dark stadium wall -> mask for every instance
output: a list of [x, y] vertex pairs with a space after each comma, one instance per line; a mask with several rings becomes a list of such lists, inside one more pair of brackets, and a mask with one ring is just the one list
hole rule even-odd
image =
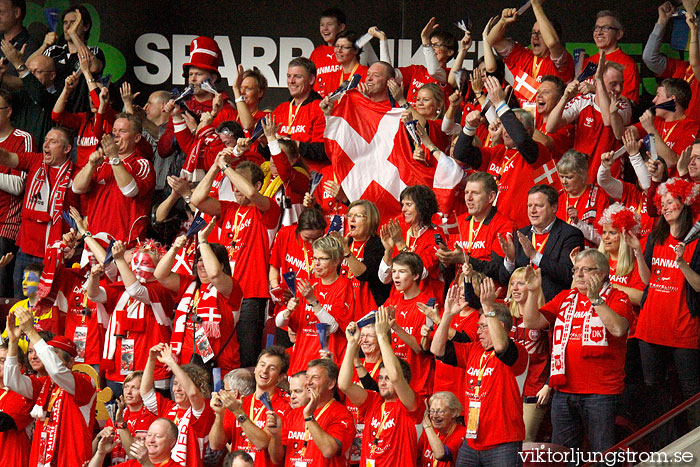
[[[182, 64], [187, 57], [190, 41], [198, 35], [214, 36], [222, 50], [224, 62], [221, 71], [224, 88], [235, 75], [236, 65], [241, 64], [246, 68], [256, 66], [264, 72], [270, 85], [262, 107], [274, 106], [286, 97], [285, 82], [286, 64], [293, 56], [309, 54], [321, 41], [318, 29], [319, 12], [335, 4], [316, 1], [297, 2], [230, 0], [187, 2], [152, 0], [147, 2], [124, 0], [120, 1], [96, 1], [85, 3], [93, 16], [93, 26], [89, 44], [102, 46], [107, 58], [106, 74], [111, 75], [112, 81], [128, 80], [142, 93], [138, 101], [146, 101], [148, 92], [158, 89], [169, 89], [183, 85]], [[414, 56], [422, 63], [420, 47], [420, 32], [431, 15], [435, 15], [441, 25], [460, 38], [463, 33], [454, 25], [458, 20], [469, 17], [473, 24], [472, 38], [480, 40], [482, 29], [490, 17], [499, 14], [504, 7], [518, 7], [517, 1], [418, 1], [398, 0], [391, 2], [357, 1], [338, 4], [348, 15], [348, 28], [363, 33], [372, 25], [378, 25], [393, 40], [390, 45], [395, 65], [402, 66], [409, 64]], [[643, 66], [641, 58], [644, 43], [656, 20], [658, 1], [638, 0], [630, 2], [549, 0], [544, 4], [549, 17], [563, 25], [563, 37], [568, 49], [584, 48], [591, 54], [597, 52], [591, 38], [596, 12], [603, 9], [617, 9], [626, 31], [620, 47], [640, 63], [643, 80], [643, 93], [648, 97], [655, 92], [656, 83], [650, 71]], [[70, 2], [49, 0], [43, 4], [29, 1], [26, 23], [33, 35], [41, 38], [48, 25], [45, 10], [50, 7], [63, 10]], [[510, 36], [522, 43], [529, 43], [529, 31], [535, 19], [531, 9], [509, 31]], [[482, 46], [479, 41], [468, 55], [465, 67], [470, 68]], [[667, 48], [666, 53], [674, 57], [684, 57], [683, 53]], [[379, 55], [378, 44], [375, 39], [370, 45], [374, 54]]]

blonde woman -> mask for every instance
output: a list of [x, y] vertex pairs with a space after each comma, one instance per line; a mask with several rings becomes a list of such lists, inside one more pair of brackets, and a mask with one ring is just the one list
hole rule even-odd
[[[546, 413], [545, 405], [549, 403], [550, 389], [547, 383], [549, 375], [549, 342], [547, 330], [529, 329], [524, 327], [523, 320], [523, 310], [529, 294], [526, 277], [526, 267], [520, 267], [513, 272], [510, 279], [506, 298], [513, 320], [510, 336], [513, 340], [522, 344], [528, 351], [530, 359], [527, 374], [523, 388], [523, 414], [526, 433], [524, 442], [534, 442], [541, 423]], [[541, 292], [538, 301], [539, 308], [544, 305], [544, 298]]]

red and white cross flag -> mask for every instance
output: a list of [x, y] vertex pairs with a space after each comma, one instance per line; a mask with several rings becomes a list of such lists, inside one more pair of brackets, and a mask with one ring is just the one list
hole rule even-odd
[[537, 81], [537, 79], [529, 75], [524, 71], [521, 70], [515, 77], [515, 81], [513, 87], [514, 91], [520, 98], [530, 102], [534, 101], [539, 87], [541, 83]]
[[406, 186], [425, 183], [425, 167], [413, 162], [411, 146], [401, 120], [402, 108], [389, 108], [384, 104], [371, 101], [355, 89], [346, 93], [334, 107], [331, 117], [326, 117], [325, 142], [326, 152], [342, 187], [349, 200], [367, 199], [375, 203], [384, 219], [389, 219], [400, 214], [399, 195]]

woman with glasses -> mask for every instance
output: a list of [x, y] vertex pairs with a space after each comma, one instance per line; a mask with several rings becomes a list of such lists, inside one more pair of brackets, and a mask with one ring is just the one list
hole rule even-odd
[[154, 274], [155, 278], [166, 288], [177, 294], [174, 327], [170, 341], [174, 351], [181, 363], [207, 363], [213, 360], [216, 364], [208, 367], [219, 366], [224, 374], [240, 366], [239, 345], [236, 331], [243, 294], [238, 284], [231, 276], [232, 272], [227, 250], [223, 245], [206, 242], [215, 224], [215, 218], [198, 235], [199, 242], [195, 259], [193, 275], [184, 275], [171, 272], [177, 252], [187, 244], [188, 240], [184, 235], [177, 238], [172, 246], [157, 265]]
[[[339, 275], [338, 271], [343, 255], [343, 248], [337, 238], [326, 236], [313, 241], [313, 269], [314, 277], [309, 280], [297, 280], [296, 293], [288, 302], [286, 307], [276, 315], [276, 325], [281, 328], [287, 326], [296, 334], [296, 340], [290, 363], [288, 374], [294, 374], [305, 369], [309, 361], [321, 357], [321, 339], [324, 339], [323, 350], [329, 350], [335, 359], [344, 354], [346, 344], [345, 329], [353, 317], [354, 302], [352, 284], [348, 279]], [[327, 328], [326, 337], [319, 333], [319, 328]]]
[[331, 94], [346, 80], [350, 79], [354, 74], [358, 74], [362, 77], [360, 82], [364, 82], [368, 67], [359, 63], [360, 50], [356, 45], [358, 38], [357, 32], [345, 30], [337, 34], [334, 45], [335, 57], [339, 65], [339, 69], [332, 73], [326, 74], [318, 78], [319, 92], [323, 97]]
[[451, 392], [444, 391], [435, 393], [429, 398], [428, 407], [422, 422], [423, 432], [418, 442], [419, 467], [446, 467], [455, 465], [458, 452], [466, 432], [466, 427], [457, 423], [456, 418], [462, 413], [463, 407], [461, 401]]
[[371, 201], [359, 200], [350, 204], [347, 219], [347, 237], [343, 237], [338, 233], [333, 234], [343, 246], [343, 260], [340, 273], [352, 281], [355, 299], [355, 320], [359, 320], [364, 315], [382, 305], [389, 295], [391, 287], [379, 280], [378, 273], [379, 267], [384, 251], [382, 243], [378, 235], [378, 229], [380, 217], [377, 207]]
[[[529, 295], [526, 278], [526, 268], [522, 267], [515, 270], [511, 276], [506, 298], [513, 320], [513, 325], [510, 331], [510, 338], [523, 345], [529, 354], [529, 364], [523, 390], [523, 415], [525, 426], [525, 437], [524, 442], [534, 442], [541, 423], [547, 411], [545, 407], [549, 400], [550, 388], [547, 383], [549, 375], [549, 340], [547, 330], [529, 329], [524, 326], [523, 321], [524, 307]], [[544, 305], [544, 297], [540, 292], [537, 298], [539, 308]]]

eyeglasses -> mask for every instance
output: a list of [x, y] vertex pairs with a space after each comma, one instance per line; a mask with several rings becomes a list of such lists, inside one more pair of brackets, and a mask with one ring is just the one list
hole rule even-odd
[[431, 409], [428, 411], [431, 416], [433, 415], [444, 416], [449, 413], [449, 411], [444, 409]]
[[365, 218], [368, 216], [365, 214], [358, 214], [350, 213], [348, 214], [347, 215], [347, 219], [350, 220], [357, 218]]
[[573, 267], [572, 270], [573, 274], [576, 274], [580, 271], [584, 273], [585, 274], [589, 273], [592, 271], [598, 270], [598, 268], [582, 267]]
[[2, 106], [1, 108], [0, 106], [0, 110], [3, 110], [8, 109], [11, 107], [9, 106]]
[[434, 48], [446, 47], [445, 46], [445, 44], [438, 42], [434, 43], [431, 43], [431, 47]]
[[531, 37], [541, 37], [542, 35], [540, 31], [532, 31], [531, 33]]
[[313, 256], [312, 259], [313, 261], [322, 262], [326, 262], [331, 260], [331, 258], [329, 257], [319, 257]]
[[488, 324], [479, 324], [478, 326], [478, 330], [481, 331], [488, 329]]
[[347, 51], [350, 50], [354, 49], [354, 47], [352, 46], [346, 46], [336, 45], [335, 44], [334, 49], [339, 49]]
[[611, 31], [611, 30], [615, 30], [616, 31], [621, 29], [613, 26], [595, 26], [594, 28], [594, 32], [602, 32], [607, 33]]

